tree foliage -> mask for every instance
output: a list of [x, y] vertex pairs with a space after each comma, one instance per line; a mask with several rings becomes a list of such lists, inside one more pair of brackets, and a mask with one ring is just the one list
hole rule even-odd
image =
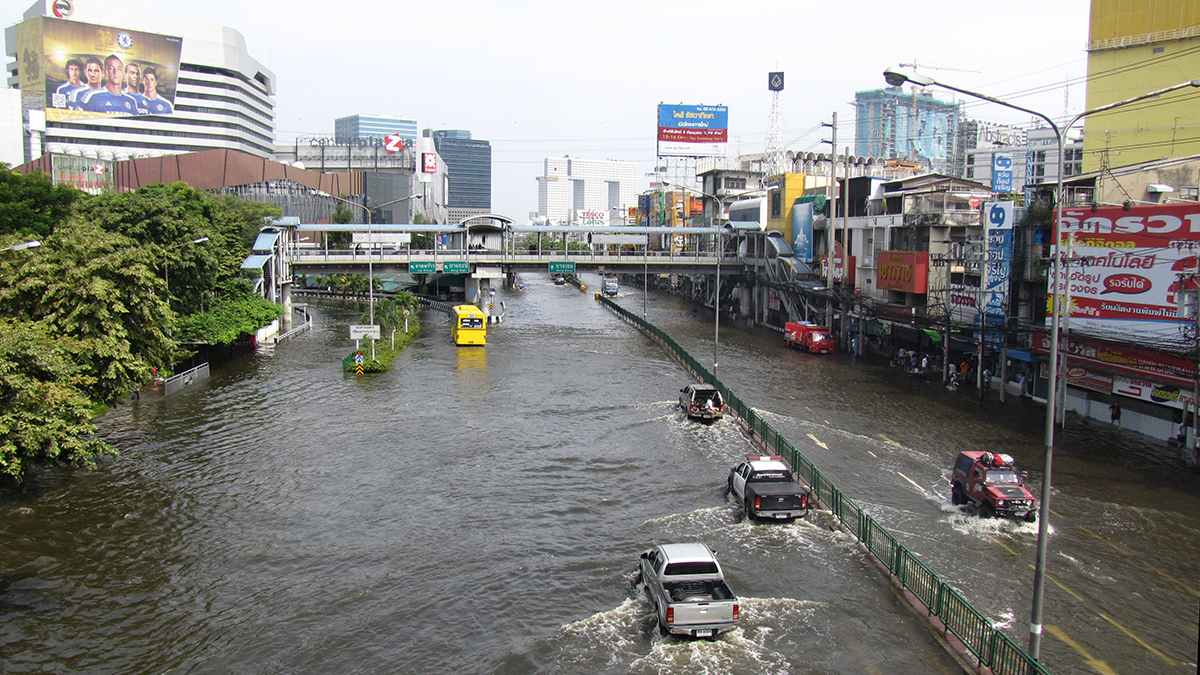
[[265, 326], [282, 315], [282, 307], [245, 290], [240, 294], [228, 292], [220, 297], [211, 308], [203, 312], [180, 317], [175, 326], [177, 339], [182, 343], [224, 344], [232, 342]]
[[11, 171], [6, 165], [0, 163], [0, 235], [10, 234], [33, 239], [45, 239], [53, 232], [54, 228], [70, 214], [74, 204], [87, 195], [72, 187], [63, 185], [54, 186], [49, 176], [38, 171], [27, 175]]
[[165, 283], [154, 274], [152, 250], [118, 234], [107, 232], [84, 220], [74, 218], [59, 226], [38, 251], [26, 256], [6, 256], [0, 267], [0, 315], [31, 321], [37, 321], [83, 344], [81, 367], [93, 380], [89, 394], [97, 402], [112, 402], [150, 377], [151, 368], [169, 364], [176, 353], [175, 343], [167, 334], [175, 316], [164, 301]]
[[0, 407], [0, 475], [7, 475], [22, 483], [28, 470], [38, 464], [65, 463], [92, 466], [97, 456], [116, 453], [116, 449], [95, 438], [90, 400], [82, 392], [91, 388], [93, 380], [81, 364], [87, 361], [80, 355], [88, 350], [80, 341], [61, 335], [58, 330], [45, 323], [0, 318], [0, 399], [6, 403]]

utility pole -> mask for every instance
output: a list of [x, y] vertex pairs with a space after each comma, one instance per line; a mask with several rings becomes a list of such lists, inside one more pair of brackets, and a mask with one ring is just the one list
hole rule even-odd
[[[843, 273], [842, 288], [843, 294], [849, 286], [848, 251], [849, 236], [848, 229], [848, 219], [849, 197], [848, 182], [850, 177], [849, 154], [850, 148], [847, 146], [843, 155], [845, 163], [844, 181], [841, 187], [843, 200], [842, 231], [841, 241], [843, 245], [841, 259]], [[840, 301], [842, 311], [841, 326], [841, 349], [845, 352], [849, 337], [847, 299], [843, 297]], [[861, 315], [859, 321], [861, 327]]]
[[835, 237], [834, 221], [836, 213], [836, 202], [835, 185], [836, 181], [837, 113], [833, 111], [831, 124], [821, 124], [832, 128], [832, 139], [829, 143], [831, 147], [829, 177], [827, 200], [829, 211], [826, 223], [827, 249], [825, 258], [826, 268], [826, 324], [832, 331], [833, 327], [833, 260]]

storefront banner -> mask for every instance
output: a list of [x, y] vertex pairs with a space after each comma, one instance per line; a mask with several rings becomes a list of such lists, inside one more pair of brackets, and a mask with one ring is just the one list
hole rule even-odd
[[[1069, 363], [1082, 362], [1125, 374], [1140, 379], [1151, 379], [1167, 384], [1173, 384], [1188, 387], [1192, 386], [1196, 371], [1196, 362], [1173, 355], [1132, 346], [1119, 345], [1070, 336], [1064, 345]], [[1048, 357], [1050, 339], [1048, 333], [1035, 333], [1033, 342], [1032, 351]]]
[[1172, 386], [1159, 385], [1148, 381], [1118, 376], [1113, 377], [1112, 393], [1119, 394], [1145, 401], [1180, 409], [1195, 409], [1195, 399], [1193, 390]]
[[[1061, 307], [1067, 307], [1069, 297], [1071, 330], [1114, 339], [1125, 339], [1150, 345], [1180, 345], [1187, 340], [1185, 331], [1193, 321], [1183, 316], [1181, 291], [1194, 288], [1200, 253], [1200, 203], [1132, 206], [1127, 212], [1122, 207], [1074, 208], [1065, 210], [1062, 219], [1060, 245], [1051, 252], [1069, 262], [1056, 286]], [[1048, 308], [1053, 308], [1054, 294], [1049, 294]]]
[[929, 258], [928, 252], [891, 251], [878, 251], [877, 256], [877, 288], [881, 289], [922, 294], [927, 293]]

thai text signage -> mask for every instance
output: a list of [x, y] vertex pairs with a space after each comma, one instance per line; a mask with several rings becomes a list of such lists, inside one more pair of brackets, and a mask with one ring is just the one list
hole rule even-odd
[[886, 290], [927, 294], [928, 280], [929, 254], [925, 252], [881, 251], [877, 253], [877, 288]]
[[1013, 168], [1014, 162], [1012, 153], [995, 153], [993, 157], [992, 178], [992, 191], [999, 193], [1009, 193], [1013, 191]]
[[1002, 322], [1007, 312], [1007, 302], [1013, 244], [1014, 203], [1010, 201], [1003, 202], [991, 202], [984, 204], [987, 243], [985, 264], [983, 272], [984, 282], [984, 310], [990, 319]]
[[728, 110], [726, 106], [686, 105], [658, 105], [658, 155], [691, 157], [704, 156], [725, 156], [728, 137]]
[[[1053, 254], [1064, 254], [1073, 262], [1064, 266], [1056, 291], [1064, 308], [1069, 295], [1071, 330], [1159, 345], [1186, 342], [1184, 331], [1192, 321], [1186, 318], [1181, 310], [1180, 291], [1194, 288], [1194, 279], [1188, 275], [1196, 272], [1200, 261], [1200, 203], [1134, 206], [1128, 212], [1120, 207], [1101, 207], [1097, 209], [1068, 209], [1062, 214], [1061, 239]], [[1048, 307], [1052, 309], [1054, 297], [1052, 292], [1048, 297]]]
[[[1102, 367], [1110, 371], [1122, 372], [1140, 379], [1153, 379], [1158, 382], [1176, 384], [1185, 387], [1192, 387], [1196, 362], [1169, 354], [1136, 347], [1078, 338], [1073, 335], [1065, 339], [1065, 349], [1072, 364], [1079, 362]], [[1047, 333], [1037, 333], [1034, 337], [1032, 351], [1045, 355], [1049, 354], [1050, 339]]]

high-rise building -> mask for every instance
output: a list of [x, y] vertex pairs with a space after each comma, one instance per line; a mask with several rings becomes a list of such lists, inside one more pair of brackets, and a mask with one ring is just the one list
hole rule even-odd
[[416, 139], [418, 134], [418, 126], [416, 121], [408, 119], [381, 115], [355, 115], [346, 117], [335, 119], [335, 140], [342, 143], [349, 141], [368, 138], [376, 138], [381, 139], [392, 134], [396, 134], [405, 139]]
[[855, 96], [856, 117], [855, 155], [888, 159], [904, 159], [922, 164], [934, 172], [953, 176], [957, 165], [960, 174], [962, 161], [958, 147], [959, 127], [961, 112], [960, 104], [941, 102], [922, 90], [916, 89], [906, 94], [901, 87], [889, 87], [884, 89], [857, 92]]
[[[1091, 0], [1086, 108], [1091, 109], [1194, 79], [1200, 71], [1200, 25], [1193, 0]], [[1156, 160], [1200, 154], [1200, 126], [1195, 117], [1196, 102], [1200, 96], [1195, 89], [1189, 88], [1145, 101], [1125, 106], [1106, 114], [1088, 116], [1084, 121], [1084, 173]]]
[[575, 214], [580, 211], [606, 211], [637, 206], [637, 194], [639, 182], [639, 168], [637, 163], [611, 160], [578, 159], [567, 157], [545, 158], [544, 173], [536, 179], [538, 183], [538, 216], [556, 223], [569, 223], [575, 221]]
[[490, 142], [472, 138], [470, 132], [463, 130], [433, 130], [432, 136], [437, 152], [446, 163], [449, 183], [448, 192], [449, 215], [452, 222], [473, 215], [491, 213], [492, 156]]
[[275, 75], [249, 54], [242, 34], [228, 27], [82, 2], [66, 3], [41, 0], [24, 13], [22, 22], [5, 29], [8, 87], [21, 89], [24, 122], [29, 126], [23, 142], [24, 159], [33, 160], [45, 153], [108, 160], [158, 156], [211, 149], [231, 149], [266, 158], [273, 154]]

